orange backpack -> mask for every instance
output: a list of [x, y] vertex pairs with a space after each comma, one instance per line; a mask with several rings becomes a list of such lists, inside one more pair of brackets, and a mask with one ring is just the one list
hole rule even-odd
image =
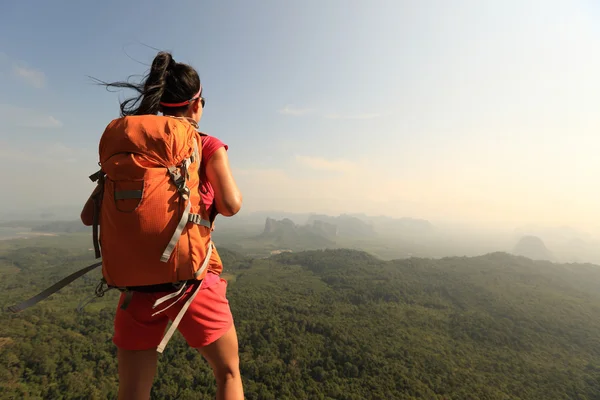
[[121, 117], [110, 122], [100, 139], [99, 154], [101, 170], [90, 177], [93, 181], [98, 181], [100, 189], [94, 200], [94, 243], [97, 258], [101, 256], [103, 276], [109, 286], [124, 288], [204, 279], [213, 249], [211, 238], [211, 218], [201, 200], [199, 170], [202, 155], [200, 135], [188, 120], [167, 116], [143, 115]]
[[[183, 118], [150, 115], [121, 117], [112, 121], [106, 128], [100, 140], [99, 153], [101, 170], [89, 177], [99, 184], [91, 197], [93, 201], [93, 234], [96, 257], [103, 260], [75, 272], [29, 299], [8, 308], [13, 313], [19, 312], [46, 298], [79, 277], [102, 265], [103, 279], [110, 288], [117, 288], [126, 294], [120, 308], [126, 308], [138, 286], [170, 284], [178, 290], [154, 301], [153, 310], [172, 299], [170, 304], [152, 314], [157, 315], [178, 302], [190, 282], [194, 288], [156, 350], [162, 353], [186, 311], [201, 288], [210, 263], [222, 263], [211, 239], [211, 231], [214, 215], [209, 216], [200, 196], [199, 168], [201, 161], [201, 139], [191, 122]], [[85, 206], [81, 220], [87, 225], [91, 218]], [[105, 292], [102, 281], [96, 290], [96, 296], [102, 297]]]

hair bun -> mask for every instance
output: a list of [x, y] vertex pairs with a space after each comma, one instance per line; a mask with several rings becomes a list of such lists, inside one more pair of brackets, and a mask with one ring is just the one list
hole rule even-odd
[[159, 74], [159, 75], [164, 76], [167, 72], [169, 70], [173, 69], [176, 64], [177, 64], [174, 60], [172, 56], [169, 52], [164, 52], [160, 51], [156, 56], [153, 61], [151, 69]]

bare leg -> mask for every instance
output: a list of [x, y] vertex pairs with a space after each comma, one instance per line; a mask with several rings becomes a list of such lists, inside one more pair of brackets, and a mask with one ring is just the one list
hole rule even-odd
[[149, 400], [157, 365], [157, 354], [156, 349], [134, 351], [118, 349], [119, 394], [118, 400]]
[[243, 400], [244, 398], [242, 382], [239, 367], [238, 342], [235, 325], [230, 330], [220, 338], [214, 342], [202, 348], [198, 349], [211, 366], [217, 382], [217, 400]]

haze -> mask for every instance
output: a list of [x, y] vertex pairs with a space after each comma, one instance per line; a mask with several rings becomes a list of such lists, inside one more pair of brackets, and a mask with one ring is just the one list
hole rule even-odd
[[194, 2], [181, 2], [182, 12], [174, 16], [138, 0], [126, 3], [111, 1], [95, 4], [5, 3], [0, 18], [0, 163], [0, 209], [7, 211], [37, 210], [52, 206], [83, 204], [93, 187], [87, 177], [97, 169], [97, 143], [106, 124], [118, 115], [118, 101], [131, 93], [111, 93], [91, 84], [88, 75], [105, 80], [119, 80], [144, 73], [155, 52], [139, 43], [171, 51], [177, 61], [189, 62], [199, 70], [208, 102], [200, 129], [227, 142], [234, 172], [244, 194], [244, 212], [267, 210], [337, 214], [357, 212], [510, 228], [531, 224], [570, 227], [600, 235], [600, 144], [598, 112], [600, 105], [600, 8], [594, 1], [374, 1], [234, 2], [205, 5]]

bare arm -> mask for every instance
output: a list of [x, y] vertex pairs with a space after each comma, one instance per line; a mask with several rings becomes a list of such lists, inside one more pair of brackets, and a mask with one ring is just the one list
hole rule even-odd
[[221, 147], [215, 152], [209, 160], [206, 166], [206, 174], [209, 182], [213, 188], [215, 193], [215, 201], [216, 207], [219, 213], [224, 216], [233, 216], [240, 210], [242, 203], [242, 195], [232, 175], [227, 154], [225, 148]]

